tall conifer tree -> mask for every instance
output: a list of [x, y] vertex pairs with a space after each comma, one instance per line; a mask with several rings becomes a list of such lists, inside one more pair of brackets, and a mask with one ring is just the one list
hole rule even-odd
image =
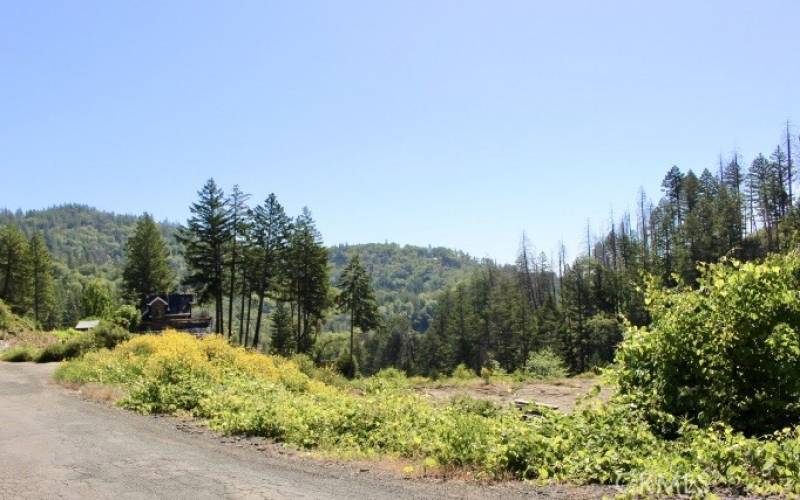
[[31, 294], [30, 303], [32, 313], [35, 321], [48, 327], [54, 326], [52, 315], [54, 303], [54, 294], [51, 258], [41, 234], [36, 231], [29, 242], [28, 264], [30, 273], [30, 290]]
[[[359, 328], [363, 333], [375, 328], [379, 325], [378, 307], [376, 302], [369, 275], [361, 264], [358, 255], [354, 255], [342, 272], [338, 285], [341, 292], [337, 299], [337, 304], [341, 312], [350, 314], [350, 349], [349, 354], [352, 366], [354, 347], [354, 328]], [[355, 376], [352, 372], [349, 376]]]
[[29, 270], [28, 261], [28, 243], [20, 229], [16, 226], [10, 224], [0, 228], [0, 299], [10, 306], [15, 313], [20, 314], [25, 312], [28, 299]]
[[258, 304], [255, 329], [252, 343], [252, 347], [258, 347], [261, 328], [264, 303], [270, 294], [279, 288], [284, 270], [288, 243], [289, 219], [277, 199], [276, 195], [273, 193], [268, 196], [263, 205], [257, 206], [254, 211], [254, 228], [257, 262], [257, 286]]
[[145, 213], [137, 222], [134, 233], [128, 241], [126, 247], [126, 258], [123, 273], [123, 287], [125, 294], [129, 299], [138, 300], [150, 293], [170, 292], [174, 282], [174, 273], [168, 263], [169, 250], [151, 214]]
[[213, 179], [209, 179], [198, 193], [199, 200], [190, 206], [191, 215], [186, 224], [179, 229], [178, 238], [183, 246], [184, 257], [189, 267], [189, 274], [184, 281], [198, 291], [201, 300], [213, 300], [215, 305], [215, 332], [220, 334], [224, 332], [224, 323], [223, 296], [226, 246], [230, 240], [231, 229], [230, 216], [224, 193], [217, 185]]

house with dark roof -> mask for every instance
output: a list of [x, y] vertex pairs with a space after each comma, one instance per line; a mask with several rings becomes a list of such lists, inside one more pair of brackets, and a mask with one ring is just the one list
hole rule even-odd
[[149, 294], [143, 298], [140, 307], [141, 314], [140, 331], [161, 331], [167, 328], [198, 333], [207, 332], [212, 318], [205, 316], [193, 317], [192, 308], [194, 301], [194, 294], [187, 294], [175, 293], [171, 294]]

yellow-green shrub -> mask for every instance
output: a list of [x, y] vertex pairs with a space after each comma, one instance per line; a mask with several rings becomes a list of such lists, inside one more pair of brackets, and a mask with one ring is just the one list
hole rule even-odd
[[144, 413], [187, 411], [206, 420], [211, 427], [229, 433], [261, 435], [302, 447], [368, 455], [388, 455], [450, 466], [463, 466], [487, 475], [582, 483], [627, 484], [641, 496], [690, 493], [701, 495], [716, 487], [736, 488], [751, 493], [800, 493], [800, 441], [795, 430], [784, 431], [766, 440], [751, 439], [720, 425], [705, 429], [685, 425], [678, 430], [676, 440], [666, 440], [653, 433], [642, 412], [619, 402], [584, 409], [568, 416], [551, 411], [526, 422], [514, 407], [492, 407], [458, 399], [442, 407], [408, 389], [408, 380], [394, 372], [384, 372], [380, 377], [360, 381], [363, 395], [348, 387], [336, 387], [305, 374], [295, 362], [230, 346], [217, 337], [198, 340], [186, 334], [168, 332], [158, 336], [140, 336], [111, 350], [96, 351], [60, 367], [56, 376], [65, 381], [116, 384], [128, 392], [119, 404]]

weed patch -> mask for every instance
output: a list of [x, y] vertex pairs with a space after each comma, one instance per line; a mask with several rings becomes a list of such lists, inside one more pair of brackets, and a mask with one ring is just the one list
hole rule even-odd
[[470, 470], [479, 478], [513, 478], [590, 484], [626, 484], [633, 495], [704, 495], [716, 489], [735, 489], [751, 494], [799, 494], [800, 490], [800, 437], [793, 428], [759, 439], [747, 437], [722, 424], [701, 428], [685, 424], [679, 428], [674, 439], [664, 439], [652, 430], [644, 413], [619, 401], [584, 408], [569, 415], [543, 411], [540, 417], [523, 420], [520, 410], [461, 397], [439, 406], [408, 389], [414, 384], [394, 370], [360, 381], [359, 394], [354, 394], [352, 387], [338, 387], [305, 373], [297, 363], [283, 358], [264, 355], [229, 346], [222, 338], [199, 339], [170, 331], [160, 336], [139, 336], [113, 349], [96, 351], [60, 366], [55, 377], [66, 383], [116, 385], [125, 395], [118, 404], [141, 413], [189, 413], [206, 421], [210, 427], [227, 433], [264, 436], [302, 448], [353, 456], [401, 459], [415, 467]]

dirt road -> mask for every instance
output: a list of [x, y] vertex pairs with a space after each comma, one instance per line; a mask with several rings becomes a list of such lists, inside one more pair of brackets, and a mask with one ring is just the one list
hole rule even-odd
[[192, 498], [311, 498], [360, 499], [455, 498], [512, 498], [594, 496], [600, 492], [559, 489], [536, 490], [533, 486], [520, 483], [487, 486], [456, 481], [408, 480], [386, 472], [365, 471], [363, 467], [282, 455], [272, 450], [242, 445], [209, 432], [185, 432], [177, 419], [141, 416], [99, 403], [83, 400], [76, 394], [49, 381], [56, 365], [12, 364], [0, 362], [0, 498], [115, 498]]

